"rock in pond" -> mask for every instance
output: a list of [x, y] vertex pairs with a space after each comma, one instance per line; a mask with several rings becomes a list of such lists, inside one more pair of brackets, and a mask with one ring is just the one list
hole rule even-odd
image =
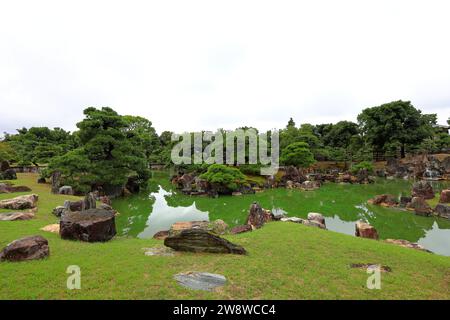
[[30, 195], [25, 195], [13, 198], [14, 199], [8, 199], [0, 201], [0, 208], [3, 209], [20, 210], [27, 209], [31, 209], [35, 207], [38, 200], [38, 195], [34, 194]]
[[435, 214], [443, 218], [450, 219], [450, 206], [445, 204], [440, 203], [438, 204], [437, 204], [434, 210]]
[[379, 237], [376, 229], [368, 223], [363, 221], [357, 221], [356, 226], [355, 225], [356, 229], [355, 235], [358, 237], [373, 239], [377, 240]]
[[218, 236], [212, 234], [207, 231], [200, 229], [187, 229], [176, 235], [167, 237], [164, 241], [164, 245], [172, 248], [177, 251], [204, 252], [215, 253], [247, 254], [244, 248]]
[[85, 211], [69, 212], [63, 215], [60, 222], [60, 235], [62, 239], [77, 240], [89, 242], [104, 242], [113, 238], [116, 234], [115, 221], [115, 214], [111, 211], [100, 209], [90, 209]]
[[42, 259], [49, 256], [49, 250], [48, 241], [44, 238], [40, 236], [30, 236], [32, 237], [27, 237], [16, 240], [6, 246], [0, 253], [0, 261], [10, 261], [14, 262], [19, 261]]
[[446, 190], [442, 190], [440, 196], [439, 202], [442, 203], [450, 203], [450, 189], [444, 189]]
[[225, 285], [227, 279], [223, 275], [201, 272], [190, 272], [186, 273], [180, 273], [174, 276], [174, 279], [181, 285], [187, 288], [195, 290], [200, 290], [211, 291], [216, 288]]
[[372, 199], [368, 200], [368, 202], [369, 204], [378, 205], [385, 207], [390, 207], [398, 205], [398, 201], [397, 200], [393, 195], [387, 194], [381, 194], [383, 195], [378, 195], [376, 196]]
[[411, 201], [407, 206], [406, 208], [410, 210], [414, 210], [415, 214], [423, 216], [430, 216], [432, 212], [431, 208], [428, 204], [423, 197], [413, 197]]
[[431, 185], [428, 181], [417, 181], [419, 182], [414, 183], [412, 189], [412, 197], [422, 197], [425, 199], [433, 199], [435, 195], [433, 189]]

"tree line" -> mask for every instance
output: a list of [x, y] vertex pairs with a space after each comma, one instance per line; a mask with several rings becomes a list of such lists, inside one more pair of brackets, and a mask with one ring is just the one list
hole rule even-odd
[[[91, 107], [84, 110], [84, 119], [77, 124], [77, 130], [71, 133], [60, 128], [35, 127], [18, 129], [16, 134], [5, 134], [0, 143], [0, 161], [7, 161], [21, 165], [31, 165], [48, 164], [47, 175], [56, 170], [61, 172], [66, 182], [83, 191], [104, 185], [124, 185], [130, 175], [135, 175], [139, 181], [146, 181], [149, 174], [149, 163], [171, 165], [170, 154], [175, 142], [171, 140], [172, 132], [165, 131], [158, 135], [150, 120], [138, 116], [120, 115], [109, 107], [98, 109]], [[292, 117], [284, 128], [280, 130], [280, 138], [281, 164], [307, 167], [316, 161], [324, 160], [353, 162], [372, 161], [374, 154], [404, 157], [407, 153], [436, 152], [448, 151], [450, 147], [450, 137], [448, 133], [436, 126], [436, 114], [424, 114], [409, 102], [400, 100], [374, 107], [364, 109], [357, 117], [357, 122], [341, 121], [336, 123], [314, 125], [306, 123], [297, 126]], [[242, 172], [257, 173], [255, 166], [242, 166]]]

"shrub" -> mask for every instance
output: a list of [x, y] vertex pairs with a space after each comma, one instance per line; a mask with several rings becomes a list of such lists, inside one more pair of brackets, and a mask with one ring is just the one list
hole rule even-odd
[[222, 193], [226, 194], [236, 190], [241, 186], [246, 183], [246, 179], [245, 175], [236, 168], [231, 167], [221, 164], [214, 164], [209, 166], [207, 172], [201, 175], [200, 174], [200, 178], [205, 179], [218, 193]]
[[370, 173], [372, 173], [374, 169], [373, 165], [371, 162], [367, 161], [363, 161], [357, 164], [352, 166], [351, 171], [354, 174], [358, 173], [360, 170], [365, 169]]

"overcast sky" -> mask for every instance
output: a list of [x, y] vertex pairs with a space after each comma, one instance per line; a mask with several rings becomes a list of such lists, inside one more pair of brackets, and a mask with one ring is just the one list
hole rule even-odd
[[70, 130], [83, 118], [82, 111], [87, 106], [110, 106], [122, 114], [141, 115], [151, 120], [158, 132], [224, 128], [231, 129], [244, 125], [265, 129], [284, 127], [291, 116], [298, 123], [322, 123], [353, 120], [362, 109], [398, 99], [410, 100], [425, 113], [437, 113], [440, 124], [450, 116], [450, 1], [345, 1], [229, 1], [70, 1], [0, 1], [0, 130], [11, 132], [22, 126], [58, 126]]

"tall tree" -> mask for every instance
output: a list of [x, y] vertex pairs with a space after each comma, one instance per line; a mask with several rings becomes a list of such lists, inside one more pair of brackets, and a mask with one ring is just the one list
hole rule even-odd
[[58, 170], [63, 174], [63, 178], [76, 186], [82, 191], [88, 191], [93, 187], [99, 186], [106, 187], [123, 187], [131, 175], [137, 175], [142, 183], [147, 181], [149, 176], [148, 163], [144, 147], [128, 137], [130, 122], [112, 109], [107, 107], [99, 109], [91, 107], [84, 110], [85, 119], [77, 124], [78, 130], [77, 135], [80, 140], [80, 147], [64, 155], [52, 160], [48, 168], [53, 171]]
[[408, 101], [403, 101], [399, 100], [379, 106], [365, 109], [358, 116], [358, 121], [363, 134], [366, 139], [376, 150], [385, 152], [391, 149], [396, 148], [400, 149], [401, 157], [405, 157], [407, 147], [420, 144], [423, 140], [432, 135], [432, 126], [435, 122], [432, 116], [423, 114]]

